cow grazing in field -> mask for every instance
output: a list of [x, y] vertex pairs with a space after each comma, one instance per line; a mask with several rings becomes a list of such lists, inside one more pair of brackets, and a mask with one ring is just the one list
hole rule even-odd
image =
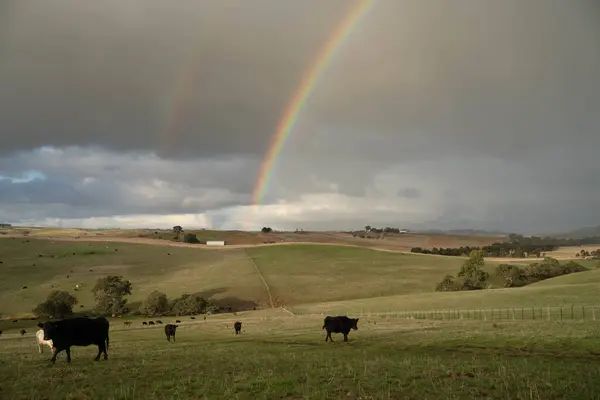
[[193, 316], [191, 317], [189, 318], [191, 319], [197, 319]]
[[181, 321], [179, 320], [174, 321], [177, 323], [181, 323]]
[[151, 325], [155, 325], [154, 321], [149, 321], [148, 324]]
[[109, 321], [103, 317], [94, 318], [78, 317], [56, 321], [49, 321], [37, 325], [44, 330], [44, 340], [52, 340], [55, 350], [50, 361], [54, 363], [58, 354], [64, 349], [67, 355], [67, 362], [71, 363], [70, 350], [71, 346], [81, 346], [98, 345], [98, 353], [94, 360], [99, 361], [102, 352], [104, 355], [104, 360], [108, 359], [107, 349], [109, 345]]
[[348, 334], [351, 329], [358, 330], [358, 326], [357, 325], [359, 318], [349, 318], [346, 316], [334, 316], [336, 317], [327, 316], [324, 320], [324, 324], [322, 329], [326, 329], [327, 333], [325, 342], [327, 342], [329, 338], [333, 342], [331, 335], [331, 333], [342, 333], [344, 336], [344, 341], [347, 342], [348, 340]]
[[159, 320], [154, 321], [158, 324], [162, 324], [164, 323], [160, 320]]
[[167, 340], [170, 342], [170, 338], [172, 335], [173, 341], [174, 343], [175, 341], [176, 327], [177, 329], [178, 325], [171, 324], [168, 324], [166, 325], [165, 326], [165, 332]]
[[125, 324], [123, 325], [128, 327], [132, 325], [132, 322], [130, 321], [126, 321], [123, 323]]
[[145, 320], [144, 322], [143, 320], [142, 325], [148, 325], [148, 324]]
[[242, 322], [238, 321], [234, 323], [235, 335], [236, 333], [236, 335], [241, 333]]
[[43, 329], [41, 329], [36, 332], [36, 340], [38, 345], [38, 349], [40, 354], [43, 353], [43, 345], [47, 345], [50, 349], [53, 354], [55, 350], [52, 340], [44, 340], [44, 333]]
[[22, 336], [26, 334], [26, 330], [25, 329], [21, 329], [20, 331], [20, 335]]

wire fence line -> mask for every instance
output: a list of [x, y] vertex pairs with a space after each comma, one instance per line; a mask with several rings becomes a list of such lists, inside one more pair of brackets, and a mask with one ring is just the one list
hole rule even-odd
[[[537, 306], [527, 307], [478, 309], [454, 309], [432, 310], [402, 311], [372, 312], [365, 310], [347, 315], [352, 316], [367, 318], [377, 317], [382, 318], [400, 318], [430, 320], [473, 320], [496, 321], [534, 320], [547, 321], [559, 321], [566, 320], [593, 321], [600, 320], [600, 306], [573, 306], [566, 306], [542, 307]], [[339, 315], [334, 312], [325, 312], [316, 314], [303, 314], [306, 315], [319, 315], [324, 317], [327, 315]], [[295, 313], [298, 315], [304, 315], [301, 313]]]

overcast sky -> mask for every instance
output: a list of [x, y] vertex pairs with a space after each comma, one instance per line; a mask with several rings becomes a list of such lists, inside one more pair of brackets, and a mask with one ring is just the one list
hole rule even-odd
[[252, 206], [252, 193], [262, 161], [280, 119], [321, 48], [356, 2], [349, 0], [204, 0], [168, 2], [163, 0], [5, 0], [0, 3], [0, 220], [17, 224], [86, 227], [201, 227], [223, 229], [257, 229], [266, 225], [278, 229], [353, 229], [368, 225], [416, 228], [464, 228], [543, 233], [600, 224], [600, 2], [593, 0], [379, 0], [357, 25], [321, 76], [279, 158], [261, 208]]

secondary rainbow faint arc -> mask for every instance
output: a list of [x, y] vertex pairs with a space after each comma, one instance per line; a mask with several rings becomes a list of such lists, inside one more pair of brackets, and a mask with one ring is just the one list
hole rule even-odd
[[360, 0], [350, 11], [321, 48], [311, 67], [304, 76], [298, 88], [283, 115], [271, 140], [269, 148], [263, 160], [253, 192], [253, 203], [256, 207], [261, 203], [271, 178], [275, 163], [298, 118], [299, 114], [307, 100], [314, 90], [318, 79], [346, 38], [350, 35], [357, 24], [370, 10], [376, 0]]

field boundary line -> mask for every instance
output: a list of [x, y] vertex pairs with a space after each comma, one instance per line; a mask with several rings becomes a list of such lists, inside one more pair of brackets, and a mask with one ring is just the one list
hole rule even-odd
[[246, 256], [251, 262], [255, 269], [259, 277], [263, 283], [267, 291], [271, 308], [275, 308], [273, 301], [272, 294], [270, 288], [265, 279], [258, 266], [252, 257], [248, 254], [246, 250], [244, 249], [243, 251]]

